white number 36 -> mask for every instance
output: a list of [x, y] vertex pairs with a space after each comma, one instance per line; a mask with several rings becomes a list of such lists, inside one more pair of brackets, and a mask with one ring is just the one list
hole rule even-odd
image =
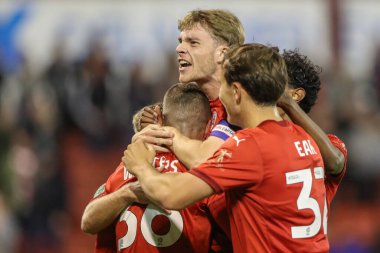
[[[150, 244], [155, 247], [167, 247], [173, 245], [180, 237], [183, 230], [183, 219], [181, 215], [178, 211], [171, 211], [170, 216], [160, 211], [155, 205], [149, 204], [146, 208], [142, 217], [140, 225], [142, 234], [145, 240]], [[120, 215], [120, 222], [126, 222], [128, 227], [128, 231], [126, 235], [118, 240], [118, 249], [119, 251], [132, 245], [135, 240], [137, 231], [137, 219], [136, 215], [127, 209]], [[152, 228], [152, 222], [154, 218], [159, 215], [165, 215], [169, 219], [170, 223], [170, 228], [168, 232], [164, 235], [159, 235], [155, 233]]]

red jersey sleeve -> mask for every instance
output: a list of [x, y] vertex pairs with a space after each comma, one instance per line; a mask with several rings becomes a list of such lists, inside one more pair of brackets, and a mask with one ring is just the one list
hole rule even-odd
[[[260, 182], [263, 176], [262, 163], [262, 159], [260, 155], [260, 151], [256, 142], [253, 138], [246, 139], [244, 134], [238, 132], [237, 134], [227, 140], [214, 154], [211, 158], [204, 163], [188, 172], [202, 179], [213, 188], [216, 193], [219, 193], [230, 190], [234, 188], [246, 188], [246, 187]], [[256, 157], [253, 162], [252, 156]]]
[[328, 134], [328, 137], [333, 145], [341, 151], [345, 158], [344, 165], [344, 167], [342, 171], [339, 175], [330, 175], [326, 173], [326, 179], [325, 184], [326, 182], [327, 199], [330, 204], [337, 191], [338, 187], [344, 176], [346, 172], [347, 154], [347, 150], [345, 145], [343, 141], [338, 138], [337, 136], [330, 134]]
[[231, 239], [229, 218], [228, 216], [226, 202], [225, 193], [216, 194], [209, 197], [205, 199], [208, 209], [208, 211], [212, 225], [212, 235], [211, 248], [209, 253], [228, 253], [232, 252], [232, 244]]
[[219, 124], [220, 121], [227, 118], [227, 115], [224, 107], [220, 99], [218, 98], [214, 100], [210, 100], [209, 103], [211, 108], [212, 116], [209, 121], [208, 128], [205, 135], [205, 139], [210, 136], [211, 133], [215, 126]]

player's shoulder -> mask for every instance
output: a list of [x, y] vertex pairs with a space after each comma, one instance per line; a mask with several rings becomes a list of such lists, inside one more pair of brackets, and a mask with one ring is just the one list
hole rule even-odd
[[125, 171], [124, 164], [121, 162], [117, 167], [113, 173], [111, 174], [110, 179], [115, 180], [119, 180], [120, 178], [124, 178], [124, 174], [126, 170]]
[[254, 140], [253, 139], [254, 135], [253, 133], [253, 129], [250, 129], [246, 128], [248, 129], [243, 129], [238, 131], [233, 135], [229, 138], [227, 140], [222, 146], [222, 148], [226, 148], [228, 149], [235, 150], [239, 149], [243, 147], [244, 148], [253, 144], [256, 144]]
[[[235, 142], [237, 146], [241, 143], [244, 145], [249, 145], [252, 146], [266, 143], [266, 145], [272, 145], [273, 140], [277, 140], [279, 136], [280, 137], [291, 132], [296, 132], [301, 131], [301, 135], [307, 133], [301, 129], [293, 129], [298, 126], [288, 121], [282, 121], [268, 120], [263, 122], [256, 127], [252, 128], [247, 128], [237, 131], [230, 139], [230, 144]], [[243, 143], [242, 139], [244, 140], [244, 144]], [[270, 138], [268, 137], [273, 136]]]
[[218, 123], [212, 130], [210, 136], [216, 137], [223, 140], [224, 141], [226, 140], [233, 135], [234, 135], [237, 130], [239, 130], [239, 128], [229, 123], [227, 120], [223, 119], [218, 122]]
[[123, 166], [125, 165], [121, 162], [115, 170], [108, 179], [106, 185], [106, 187], [107, 191], [112, 192], [116, 190], [120, 187], [127, 182], [135, 181], [136, 179], [132, 174], [128, 172], [128, 170]]

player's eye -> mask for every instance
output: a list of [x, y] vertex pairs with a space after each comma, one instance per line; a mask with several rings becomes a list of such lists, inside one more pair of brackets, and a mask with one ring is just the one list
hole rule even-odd
[[192, 41], [194, 40], [190, 41], [190, 44], [193, 46], [197, 45], [200, 43], [197, 41]]

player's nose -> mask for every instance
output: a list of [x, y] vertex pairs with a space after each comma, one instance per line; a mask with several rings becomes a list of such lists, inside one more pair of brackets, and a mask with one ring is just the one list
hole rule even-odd
[[179, 43], [176, 48], [177, 55], [178, 54], [183, 54], [187, 51], [186, 50], [185, 46], [181, 43]]

